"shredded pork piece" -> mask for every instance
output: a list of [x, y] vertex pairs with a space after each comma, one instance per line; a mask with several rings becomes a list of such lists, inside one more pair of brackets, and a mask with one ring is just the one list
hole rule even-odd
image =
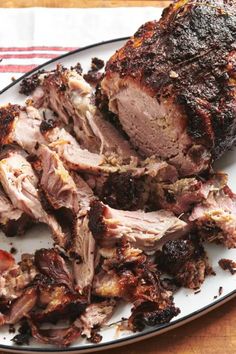
[[176, 217], [170, 212], [162, 210], [155, 212], [146, 213], [142, 211], [122, 211], [113, 209], [105, 205], [99, 201], [93, 201], [89, 213], [89, 227], [96, 240], [102, 245], [111, 246], [116, 244], [119, 240], [124, 239], [137, 247], [147, 251], [153, 251], [161, 247], [161, 245], [171, 238], [178, 238], [187, 232], [187, 224]]

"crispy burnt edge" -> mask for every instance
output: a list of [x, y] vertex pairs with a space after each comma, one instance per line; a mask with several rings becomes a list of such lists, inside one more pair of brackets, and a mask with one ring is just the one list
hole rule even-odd
[[[162, 272], [166, 273], [173, 277], [174, 284], [178, 286], [183, 286], [188, 288], [197, 289], [199, 288], [207, 275], [215, 275], [215, 273], [208, 261], [208, 257], [197, 233], [191, 233], [188, 237], [184, 239], [174, 240], [167, 241], [165, 245], [163, 246], [161, 251], [157, 251], [155, 255], [155, 261], [159, 270]], [[204, 262], [204, 278], [199, 277], [199, 266], [202, 266], [198, 263]]]
[[104, 61], [96, 57], [95, 57], [91, 59], [91, 63], [90, 70], [88, 70], [88, 72], [83, 75], [83, 77], [87, 82], [93, 86], [95, 86], [99, 84], [103, 76], [104, 75], [100, 72], [98, 71], [101, 70], [104, 66]]
[[164, 309], [158, 309], [157, 304], [152, 302], [142, 302], [141, 304], [135, 307], [131, 311], [131, 315], [128, 321], [130, 327], [135, 331], [141, 331], [147, 326], [155, 326], [167, 323], [169, 323], [173, 317], [175, 317], [180, 313], [180, 309], [172, 305], [169, 306]]
[[[61, 254], [57, 249], [41, 249], [36, 251], [36, 257], [35, 262], [36, 268], [39, 272], [25, 289], [34, 289], [37, 294], [37, 302], [27, 315], [20, 320], [20, 326], [17, 334], [11, 340], [18, 345], [28, 344], [32, 336], [37, 338], [37, 333], [41, 332], [40, 325], [46, 322], [54, 324], [58, 322], [59, 320], [67, 318], [71, 324], [68, 328], [69, 333], [73, 327], [73, 321], [84, 312], [87, 306], [87, 299], [75, 291], [71, 279], [68, 280], [68, 274], [64, 274], [63, 270], [66, 265]], [[46, 297], [48, 293], [52, 293], [58, 288], [62, 288], [64, 296], [58, 297], [59, 303], [56, 303], [47, 310], [47, 306], [52, 301], [51, 297], [45, 307], [40, 305], [40, 298], [46, 290]], [[68, 337], [67, 335], [60, 340], [58, 338], [58, 345], [67, 346], [80, 335], [81, 329], [77, 328], [76, 332], [76, 336]], [[17, 299], [12, 303], [1, 303], [1, 306], [6, 314], [10, 311]], [[47, 331], [43, 330], [44, 337], [48, 339], [47, 343], [50, 344], [50, 329]], [[47, 262], [50, 260], [47, 266], [45, 268], [45, 262]], [[54, 296], [58, 296], [57, 291]]]
[[22, 109], [19, 105], [13, 104], [15, 105], [9, 104], [8, 105], [0, 107], [0, 149], [5, 145], [9, 143], [10, 141], [9, 136], [13, 129], [14, 125], [14, 121], [15, 119], [19, 114]]
[[127, 256], [126, 252], [130, 247], [127, 241], [121, 240], [117, 245], [114, 258], [105, 260], [104, 259], [100, 266], [107, 272], [114, 272], [119, 278], [120, 297], [133, 304], [131, 311], [131, 316], [123, 322], [121, 326], [132, 331], [141, 331], [147, 326], [152, 326], [169, 322], [172, 318], [180, 313], [180, 309], [174, 306], [172, 294], [177, 288], [164, 286], [161, 274], [156, 268], [155, 264], [143, 252], [134, 258], [131, 255], [131, 259]]
[[22, 236], [24, 235], [26, 231], [32, 227], [34, 223], [33, 219], [28, 216], [28, 215], [23, 213], [18, 220], [7, 220], [9, 221], [5, 224], [0, 224], [0, 227], [7, 237]]
[[100, 201], [96, 200], [95, 200], [90, 203], [90, 209], [88, 213], [89, 222], [88, 223], [89, 228], [93, 235], [95, 239], [99, 239], [103, 237], [107, 230], [107, 227], [103, 219], [104, 213], [106, 206], [101, 203]]
[[224, 259], [220, 259], [218, 263], [221, 268], [226, 271], [229, 271], [232, 275], [236, 274], [236, 262], [232, 260], [223, 258]]
[[36, 73], [35, 73], [32, 75], [23, 79], [20, 83], [20, 88], [19, 93], [24, 95], [29, 96], [39, 85], [40, 87], [40, 81], [39, 76], [46, 71], [42, 70], [40, 70]]
[[135, 178], [130, 172], [118, 173], [120, 172], [114, 172], [116, 173], [109, 174], [107, 179], [106, 179], [98, 196], [103, 202], [111, 207], [116, 209], [127, 210], [136, 210], [140, 208], [141, 196], [142, 192], [144, 192], [144, 177]]

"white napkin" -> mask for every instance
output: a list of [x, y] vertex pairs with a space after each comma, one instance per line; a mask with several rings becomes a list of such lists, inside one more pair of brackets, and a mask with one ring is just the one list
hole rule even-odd
[[63, 9], [41, 8], [9, 9], [0, 9], [0, 57], [2, 60], [0, 63], [0, 90], [11, 82], [12, 77], [16, 78], [40, 64], [52, 58], [60, 55], [68, 51], [94, 43], [116, 38], [132, 35], [142, 23], [159, 18], [162, 10], [160, 8], [148, 7], [141, 8], [102, 8], [80, 9]]

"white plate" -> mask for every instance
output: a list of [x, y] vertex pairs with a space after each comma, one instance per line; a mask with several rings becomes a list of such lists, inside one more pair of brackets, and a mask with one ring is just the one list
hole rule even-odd
[[[201, 292], [197, 294], [190, 290], [186, 289], [182, 289], [177, 292], [175, 296], [175, 304], [181, 309], [181, 313], [168, 324], [155, 327], [149, 328], [140, 333], [117, 332], [116, 326], [105, 329], [101, 331], [103, 338], [102, 342], [98, 344], [90, 344], [85, 339], [80, 339], [69, 348], [63, 350], [47, 345], [40, 345], [32, 341], [31, 345], [19, 347], [10, 342], [13, 335], [8, 333], [8, 328], [0, 328], [0, 349], [13, 351], [34, 352], [88, 352], [123, 345], [153, 336], [174, 328], [194, 319], [222, 304], [236, 295], [236, 277], [222, 270], [218, 265], [218, 260], [222, 258], [227, 258], [236, 260], [236, 249], [228, 250], [221, 246], [213, 245], [207, 245], [206, 248], [212, 265], [216, 273], [216, 276], [208, 276], [201, 288]], [[61, 63], [66, 66], [74, 65], [79, 61], [86, 72], [89, 68], [91, 58], [95, 56], [107, 60], [117, 49], [123, 45], [125, 39], [118, 39], [111, 41], [102, 43], [83, 48], [65, 55], [57, 59], [55, 59], [39, 67], [46, 69], [53, 69], [57, 63]], [[46, 227], [41, 226], [33, 229], [24, 236], [20, 238], [6, 238], [2, 233], [0, 236], [1, 248], [9, 251], [13, 244], [18, 250], [17, 258], [19, 259], [21, 252], [32, 252], [36, 249], [44, 247], [50, 247], [52, 244], [50, 235]], [[236, 157], [234, 151], [231, 151], [222, 158], [217, 167], [229, 173], [231, 187], [236, 191]], [[4, 104], [10, 102], [24, 104], [24, 97], [18, 93], [21, 79], [16, 81], [0, 92], [0, 104]], [[115, 322], [129, 314], [130, 306], [123, 305], [119, 307], [110, 322]], [[223, 287], [223, 292], [219, 296], [219, 287]]]

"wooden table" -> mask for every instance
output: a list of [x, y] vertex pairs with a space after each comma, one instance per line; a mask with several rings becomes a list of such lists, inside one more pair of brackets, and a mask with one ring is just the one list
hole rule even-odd
[[[152, 354], [156, 353], [161, 354], [166, 354], [170, 353], [179, 354], [231, 354], [236, 353], [236, 327], [235, 323], [236, 315], [236, 298], [221, 307], [198, 319], [163, 335], [121, 348], [99, 352], [103, 354]], [[163, 7], [168, 5], [171, 1], [149, 1], [99, 0], [0, 0], [0, 7], [27, 7], [36, 6], [59, 7], [107, 7], [130, 6], [156, 6]]]

